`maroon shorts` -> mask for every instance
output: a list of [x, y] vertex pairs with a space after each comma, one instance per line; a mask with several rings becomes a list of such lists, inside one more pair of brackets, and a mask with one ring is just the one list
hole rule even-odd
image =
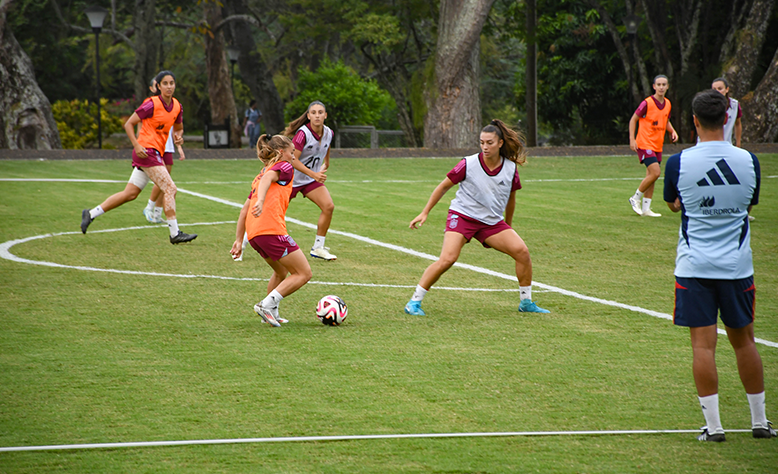
[[652, 150], [648, 150], [637, 148], [638, 156], [641, 164], [645, 164], [647, 166], [655, 162], [657, 163], [661, 163], [662, 157], [662, 152], [656, 152]]
[[302, 192], [303, 196], [307, 196], [307, 194], [316, 189], [325, 185], [316, 181], [311, 182], [305, 185], [294, 187], [292, 188], [292, 192], [289, 200], [294, 199], [298, 192]]
[[488, 225], [466, 216], [461, 215], [455, 211], [449, 210], [446, 225], [446, 232], [456, 232], [462, 234], [468, 242], [474, 237], [486, 248], [491, 248], [484, 242], [488, 237], [512, 228], [503, 220], [493, 225]]
[[146, 148], [147, 158], [142, 158], [138, 157], [134, 149], [132, 153], [132, 166], [138, 168], [148, 168], [156, 166], [164, 166], [164, 162], [162, 157], [156, 149], [150, 148]]
[[173, 158], [173, 153], [167, 152], [162, 155], [162, 157], [163, 161], [166, 166], [172, 166], [174, 161]]
[[265, 259], [269, 258], [272, 260], [277, 261], [282, 258], [299, 249], [299, 247], [289, 235], [259, 235], [249, 241], [250, 245]]

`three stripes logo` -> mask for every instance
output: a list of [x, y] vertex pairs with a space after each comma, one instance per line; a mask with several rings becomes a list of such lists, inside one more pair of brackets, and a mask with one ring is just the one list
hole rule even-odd
[[[728, 184], [731, 185], [739, 185], [740, 183], [736, 176], [724, 159], [722, 159], [717, 162], [715, 167], [710, 169], [706, 174], [707, 178], [703, 178], [696, 183], [700, 187], [713, 185], [714, 186], [719, 186]], [[709, 206], [713, 206], [712, 202]], [[720, 171], [721, 175], [717, 172]]]

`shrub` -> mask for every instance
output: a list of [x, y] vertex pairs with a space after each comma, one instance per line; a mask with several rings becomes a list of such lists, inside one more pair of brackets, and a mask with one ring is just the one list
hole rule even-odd
[[[70, 149], [82, 149], [95, 147], [98, 141], [98, 127], [96, 118], [97, 112], [97, 105], [88, 101], [81, 101], [77, 99], [72, 101], [58, 101], [53, 104], [52, 109], [53, 115], [58, 127], [63, 148]], [[106, 108], [108, 104], [108, 99], [101, 99], [101, 129], [103, 140], [112, 134], [123, 130], [123, 124], [119, 117], [110, 114]]]

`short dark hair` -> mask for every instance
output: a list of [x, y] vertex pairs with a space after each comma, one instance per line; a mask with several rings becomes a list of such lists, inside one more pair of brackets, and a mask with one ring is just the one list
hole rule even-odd
[[695, 117], [697, 117], [701, 127], [710, 130], [714, 130], [723, 126], [727, 115], [728, 101], [725, 96], [712, 89], [707, 89], [695, 95], [692, 102], [692, 110]]

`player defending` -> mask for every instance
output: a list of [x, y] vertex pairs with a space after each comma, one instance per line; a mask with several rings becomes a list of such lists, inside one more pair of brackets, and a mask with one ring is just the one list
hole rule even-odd
[[669, 158], [666, 165], [664, 199], [673, 212], [682, 211], [682, 222], [677, 249], [674, 324], [689, 327], [693, 352], [693, 373], [701, 407], [707, 424], [697, 439], [704, 441], [723, 442], [725, 437], [718, 410], [718, 378], [715, 360], [717, 337], [717, 316], [719, 312], [736, 355], [738, 370], [750, 404], [753, 438], [770, 438], [777, 436], [766, 416], [763, 366], [755, 344], [753, 329], [755, 293], [748, 210], [758, 203], [760, 184], [760, 166], [756, 157], [724, 140], [723, 126], [727, 117], [727, 99], [717, 91], [710, 89], [696, 94], [692, 103], [693, 118], [700, 140], [699, 144]]
[[[678, 136], [669, 120], [671, 109], [671, 103], [665, 96], [669, 86], [667, 76], [659, 75], [654, 78], [653, 88], [656, 93], [642, 101], [629, 122], [630, 148], [637, 153], [641, 163], [646, 166], [646, 176], [642, 181], [634, 195], [628, 199], [632, 208], [638, 215], [650, 217], [661, 217], [661, 214], [653, 212], [650, 208], [654, 191], [654, 185], [661, 173], [660, 166], [665, 132], [669, 131], [673, 142], [678, 141]], [[639, 127], [636, 136], [635, 129], [639, 122]]]
[[525, 243], [511, 226], [515, 207], [515, 193], [521, 186], [517, 167], [524, 163], [526, 152], [522, 146], [520, 136], [499, 120], [494, 120], [480, 132], [480, 145], [482, 152], [463, 158], [448, 174], [432, 193], [422, 212], [410, 222], [409, 228], [414, 229], [422, 226], [433, 208], [453, 185], [460, 184], [449, 208], [440, 258], [425, 270], [411, 298], [404, 309], [407, 314], [425, 316], [421, 303], [425, 295], [437, 281], [457, 260], [464, 245], [474, 237], [486, 248], [493, 248], [515, 259], [515, 269], [520, 288], [520, 300], [518, 312], [549, 313], [549, 311], [539, 307], [531, 300], [532, 265], [529, 251]]

